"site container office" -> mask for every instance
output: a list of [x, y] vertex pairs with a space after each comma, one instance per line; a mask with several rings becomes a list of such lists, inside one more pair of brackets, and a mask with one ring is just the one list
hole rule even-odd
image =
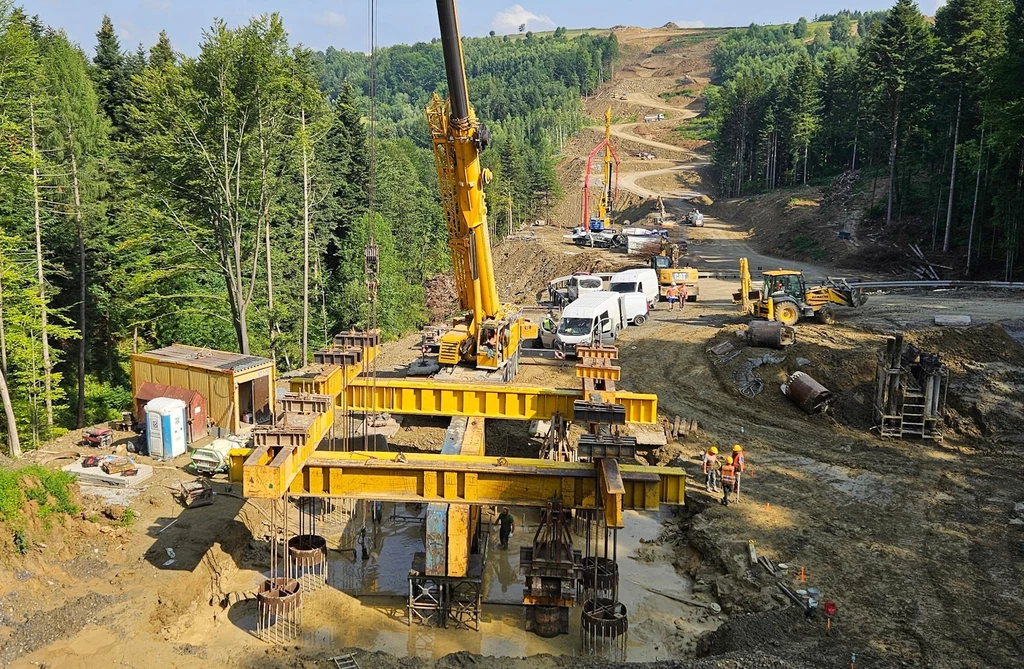
[[133, 397], [137, 397], [144, 383], [148, 382], [197, 391], [205, 398], [207, 414], [212, 423], [223, 431], [239, 434], [249, 432], [255, 424], [271, 424], [275, 413], [274, 372], [273, 361], [260, 357], [175, 344], [168, 347], [132, 355], [132, 379]]

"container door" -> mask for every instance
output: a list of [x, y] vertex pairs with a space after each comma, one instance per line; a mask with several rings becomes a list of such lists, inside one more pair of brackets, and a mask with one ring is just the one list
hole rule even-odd
[[146, 412], [146, 422], [147, 444], [149, 455], [156, 458], [161, 457], [163, 452], [163, 426], [160, 414], [153, 412]]
[[185, 409], [180, 410], [174, 410], [169, 418], [170, 422], [170, 437], [168, 446], [167, 457], [172, 458], [185, 454], [186, 448], [185, 421]]
[[160, 420], [161, 424], [160, 459], [168, 460], [173, 458], [172, 424], [170, 415], [161, 415]]

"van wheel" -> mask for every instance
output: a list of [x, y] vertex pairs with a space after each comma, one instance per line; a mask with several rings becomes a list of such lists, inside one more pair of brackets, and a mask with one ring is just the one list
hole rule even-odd
[[647, 316], [645, 315], [639, 315], [635, 317], [634, 321], [634, 325], [639, 326], [644, 324], [647, 320]]

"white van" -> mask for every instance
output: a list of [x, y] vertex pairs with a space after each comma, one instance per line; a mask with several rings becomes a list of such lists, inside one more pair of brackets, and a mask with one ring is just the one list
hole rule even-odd
[[576, 346], [597, 343], [613, 343], [623, 327], [620, 303], [620, 294], [602, 291], [586, 294], [570, 304], [563, 310], [557, 329], [555, 348], [567, 355], [575, 355]]
[[642, 293], [651, 307], [655, 306], [659, 300], [660, 294], [657, 271], [652, 268], [641, 268], [628, 270], [616, 273], [611, 277], [609, 289], [614, 292], [622, 294], [636, 292]]
[[555, 305], [562, 305], [571, 303], [586, 294], [603, 290], [603, 281], [600, 277], [589, 274], [575, 274], [570, 276], [555, 278], [548, 283], [548, 291], [550, 299]]
[[631, 325], [641, 325], [648, 320], [650, 308], [645, 296], [641, 293], [637, 292], [619, 294], [620, 311], [622, 322]]

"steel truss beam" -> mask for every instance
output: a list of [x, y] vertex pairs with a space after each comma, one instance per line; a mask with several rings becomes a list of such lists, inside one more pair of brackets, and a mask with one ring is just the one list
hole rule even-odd
[[[336, 497], [404, 502], [527, 506], [544, 507], [553, 499], [558, 497], [567, 508], [597, 509], [597, 495], [603, 492], [606, 515], [617, 525], [621, 524], [619, 509], [657, 510], [661, 504], [680, 505], [684, 502], [685, 473], [681, 468], [619, 465], [617, 475], [612, 465], [560, 462], [521, 458], [503, 458], [480, 456], [388, 453], [364, 451], [349, 452], [315, 452], [306, 460], [304, 468], [292, 481], [289, 491], [292, 495]], [[235, 483], [243, 480], [242, 464], [253, 449], [236, 449], [231, 452], [231, 478]]]
[[[393, 379], [370, 379], [357, 378], [350, 382], [344, 392], [344, 399], [350, 412], [377, 411], [402, 414], [478, 417], [498, 419], [525, 420], [550, 420], [556, 412], [573, 421], [575, 400], [585, 399], [582, 390], [511, 386], [486, 383], [474, 384], [449, 383], [427, 380]], [[623, 405], [627, 423], [652, 424], [657, 422], [657, 395], [613, 391], [600, 393], [604, 402]]]

